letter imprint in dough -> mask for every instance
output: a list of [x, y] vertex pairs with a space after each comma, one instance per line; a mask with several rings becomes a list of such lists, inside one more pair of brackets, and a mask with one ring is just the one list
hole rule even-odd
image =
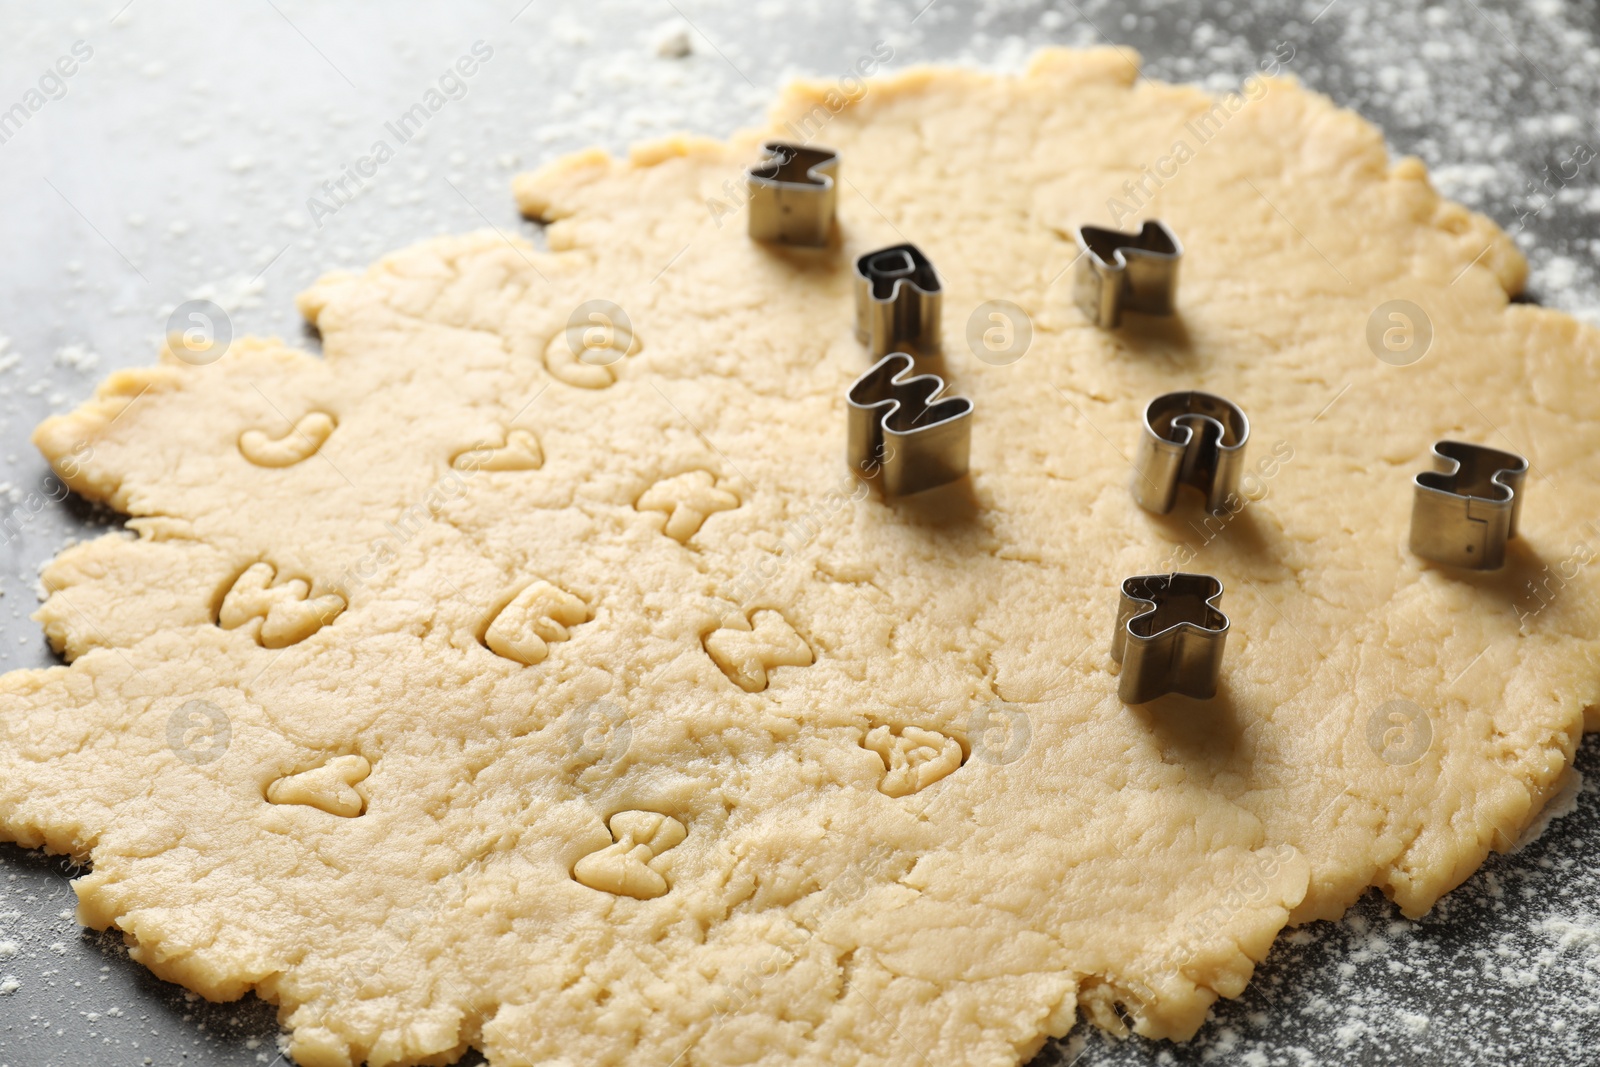
[[886, 773], [879, 786], [881, 791], [890, 797], [901, 797], [915, 793], [945, 777], [962, 765], [963, 751], [958, 741], [941, 733], [908, 725], [895, 731], [888, 726], [880, 725], [869, 730], [864, 739], [863, 746], [878, 754], [883, 761]]
[[535, 665], [544, 661], [549, 653], [549, 644], [569, 640], [571, 628], [589, 620], [589, 609], [583, 600], [543, 580], [534, 582], [522, 590], [493, 618], [484, 635], [484, 644], [498, 655], [528, 665]]
[[346, 755], [333, 758], [321, 766], [276, 780], [269, 785], [265, 797], [272, 804], [310, 806], [335, 816], [353, 818], [364, 814], [366, 799], [355, 787], [367, 778], [371, 770], [370, 761], [359, 755]]
[[704, 639], [704, 645], [711, 658], [730, 680], [748, 692], [764, 691], [769, 685], [769, 672], [780, 666], [808, 666], [814, 662], [813, 652], [780, 612], [760, 609], [752, 615], [749, 622], [736, 617], [733, 625], [712, 631]]
[[663, 533], [681, 543], [686, 543], [713, 513], [737, 508], [740, 503], [738, 496], [718, 486], [714, 474], [705, 470], [693, 470], [658, 481], [642, 494], [635, 505], [637, 511], [658, 511], [666, 515]]
[[643, 900], [652, 899], [666, 894], [671, 889], [665, 877], [651, 865], [660, 855], [683, 841], [687, 830], [677, 819], [656, 812], [633, 810], [616, 813], [608, 822], [614, 843], [579, 860], [574, 868], [574, 879], [591, 888]]
[[275, 439], [260, 429], [246, 430], [239, 439], [238, 447], [247, 460], [259, 466], [275, 468], [289, 466], [306, 460], [319, 450], [336, 427], [336, 421], [331, 415], [321, 412], [313, 412], [304, 416], [283, 434]]
[[240, 575], [224, 598], [219, 612], [218, 623], [223, 629], [251, 628], [258, 642], [268, 648], [282, 648], [302, 641], [329, 623], [346, 608], [343, 597], [329, 593], [310, 599], [310, 587], [306, 581], [296, 578], [274, 585], [276, 570], [271, 564], [258, 561]]
[[452, 465], [456, 470], [473, 471], [509, 471], [536, 470], [542, 467], [544, 460], [543, 452], [537, 439], [530, 431], [523, 429], [512, 429], [503, 436], [504, 444], [499, 447], [484, 445], [464, 451], [453, 458]]

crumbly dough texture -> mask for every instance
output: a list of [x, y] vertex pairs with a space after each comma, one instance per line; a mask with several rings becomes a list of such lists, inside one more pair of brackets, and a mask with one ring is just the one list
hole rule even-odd
[[[1417, 161], [1389, 162], [1378, 130], [1286, 80], [1237, 109], [1137, 214], [1163, 218], [1185, 242], [1177, 315], [1093, 328], [1071, 302], [1074, 226], [1115, 223], [1108, 203], [1216, 103], [1198, 90], [1140, 80], [1126, 52], [1043, 52], [1022, 77], [923, 69], [877, 83], [835, 115], [830, 84], [791, 88], [767, 131], [571, 156], [515, 183], [524, 212], [547, 222], [548, 252], [489, 232], [430, 241], [307, 290], [299, 305], [323, 336], [324, 358], [249, 338], [206, 367], [176, 361], [112, 375], [89, 404], [40, 426], [35, 440], [77, 492], [131, 515], [129, 529], [68, 549], [47, 569], [40, 620], [71, 664], [0, 680], [0, 826], [9, 837], [93, 861], [76, 885], [85, 924], [122, 929], [140, 963], [212, 999], [257, 992], [279, 1004], [300, 1065], [446, 1063], [477, 1044], [495, 1065], [1018, 1063], [1084, 1015], [1102, 1027], [1183, 1039], [1217, 996], [1237, 996], [1284, 924], [1337, 916], [1371, 885], [1415, 917], [1517, 836], [1557, 787], [1599, 693], [1594, 515], [1600, 514], [1600, 422], [1590, 418], [1600, 335], [1562, 314], [1508, 302], [1526, 268], [1492, 223], [1436, 196]], [[976, 404], [970, 482], [887, 505], [864, 493], [846, 468], [844, 392], [869, 362], [852, 332], [854, 257], [902, 239], [917, 242], [944, 276], [944, 375]], [[1177, 568], [1217, 575], [1232, 624], [1218, 698], [1123, 706], [1108, 649], [1121, 577]], [[1500, 573], [1454, 573], [1407, 552], [1412, 475], [1445, 436], [1516, 449], [1532, 460], [1520, 533]], [[1218, 521], [1190, 495], [1165, 518], [1136, 507], [1127, 480], [1144, 401], [1189, 386], [1227, 395], [1251, 416], [1249, 504]], [[844, 158], [835, 244], [819, 251], [754, 244], [726, 187], [789, 120], [808, 121]], [[1393, 298], [1419, 303], [1436, 331], [1428, 356], [1405, 368], [1378, 361], [1364, 340], [1372, 309]], [[964, 337], [970, 311], [993, 298], [1016, 302], [1032, 317], [1033, 347], [1009, 367], [973, 359]], [[632, 325], [599, 335], [604, 359], [572, 356], [567, 317], [595, 298], [620, 304]], [[1396, 731], [1424, 734], [1415, 761], [1384, 759]], [[1397, 700], [1426, 710], [1421, 724], [1383, 710]]]

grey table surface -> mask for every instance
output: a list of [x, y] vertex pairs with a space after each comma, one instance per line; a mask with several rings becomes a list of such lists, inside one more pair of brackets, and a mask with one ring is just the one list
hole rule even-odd
[[[1421, 155], [1441, 189], [1510, 229], [1532, 262], [1531, 299], [1600, 321], [1600, 286], [1590, 261], [1600, 244], [1600, 194], [1591, 168], [1570, 179], [1551, 178], [1579, 146], [1600, 145], [1600, 15], [1594, 6], [1508, 0], [1243, 2], [1042, 0], [784, 3], [780, 0], [460, 0], [451, 4], [319, 5], [303, 0], [45, 2], [7, 0], [0, 13], [0, 123], [0, 511], [5, 512], [0, 580], [0, 669], [56, 664], [33, 621], [39, 567], [68, 542], [117, 526], [120, 518], [51, 492], [46, 467], [26, 438], [38, 420], [82, 401], [105, 372], [150, 361], [170, 310], [186, 298], [209, 298], [227, 309], [234, 332], [276, 334], [317, 346], [293, 312], [292, 296], [326, 269], [355, 267], [423, 237], [486, 226], [537, 237], [509, 199], [510, 175], [591, 143], [618, 151], [632, 141], [684, 129], [719, 136], [755, 121], [790, 74], [837, 75], [879, 39], [896, 48], [894, 67], [942, 60], [1016, 70], [1039, 45], [1119, 43], [1141, 51], [1150, 77], [1230, 88], [1287, 42], [1293, 75], [1382, 125], [1395, 152]], [[1039, 1055], [1037, 1064], [1600, 1063], [1600, 796], [1581, 788], [1539, 839], [1490, 862], [1421, 922], [1408, 922], [1374, 892], [1344, 920], [1285, 933], [1242, 998], [1221, 1004], [1193, 1043], [1116, 1042], [1083, 1026]], [[215, 1006], [157, 980], [128, 959], [118, 936], [79, 928], [65, 860], [0, 845], [0, 1066], [270, 1063], [281, 1058], [273, 1007], [253, 999]], [[494, 56], [354, 201], [316, 220], [307, 203], [477, 40]], [[1600, 745], [1587, 743], [1577, 763], [1595, 781]]]

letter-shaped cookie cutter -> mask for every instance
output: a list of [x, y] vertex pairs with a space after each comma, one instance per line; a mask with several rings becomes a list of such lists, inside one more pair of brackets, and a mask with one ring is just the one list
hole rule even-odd
[[1435, 470], [1416, 473], [1414, 480], [1414, 497], [1410, 531], [1411, 552], [1443, 564], [1469, 569], [1492, 570], [1503, 566], [1507, 541], [1516, 536], [1524, 482], [1528, 467], [1527, 459], [1513, 453], [1457, 441], [1439, 440], [1432, 449]]
[[856, 335], [875, 359], [894, 351], [907, 351], [916, 354], [929, 354], [938, 351], [943, 286], [933, 265], [915, 245], [907, 243], [867, 253], [858, 258], [856, 265]]
[[798, 245], [821, 246], [826, 244], [835, 217], [839, 158], [835, 150], [770, 141], [763, 146], [766, 157], [747, 171], [749, 199], [748, 230], [750, 238]]
[[1119, 682], [1119, 698], [1126, 704], [1142, 704], [1171, 691], [1203, 700], [1215, 696], [1230, 621], [1217, 605], [1223, 591], [1222, 583], [1213, 576], [1188, 573], [1134, 576], [1124, 580], [1111, 650], [1112, 658], [1123, 666]]
[[1197, 390], [1163, 394], [1147, 404], [1131, 489], [1141, 508], [1165, 515], [1175, 506], [1179, 483], [1191, 484], [1206, 494], [1209, 512], [1224, 506], [1228, 496], [1236, 492], [1250, 429], [1248, 420], [1241, 408], [1224, 398]]
[[849, 460], [854, 471], [868, 480], [880, 477], [884, 496], [910, 495], [957, 479], [968, 473], [972, 401], [964, 397], [939, 397], [946, 385], [940, 377], [929, 374], [911, 376], [915, 363], [909, 354], [896, 352], [884, 357], [853, 383], [847, 395]]
[[1179, 265], [1184, 249], [1170, 229], [1158, 220], [1149, 220], [1136, 234], [1082, 225], [1078, 231], [1079, 256], [1074, 288], [1075, 303], [1093, 323], [1106, 328], [1118, 327], [1123, 309], [1155, 315], [1171, 315], [1175, 304]]

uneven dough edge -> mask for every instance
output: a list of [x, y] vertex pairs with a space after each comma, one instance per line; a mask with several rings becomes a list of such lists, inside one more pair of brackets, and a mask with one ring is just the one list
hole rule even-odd
[[[785, 135], [784, 123], [840, 96], [835, 83], [801, 79], [788, 84], [770, 110], [766, 127], [737, 132], [725, 142], [698, 135], [679, 134], [632, 145], [625, 159], [618, 159], [599, 147], [568, 154], [513, 178], [512, 191], [525, 217], [553, 224], [573, 214], [565, 194], [617, 169], [646, 169], [676, 158], [708, 157], [735, 166], [746, 164], [762, 141]], [[1431, 225], [1487, 246], [1478, 264], [1491, 271], [1509, 297], [1521, 294], [1526, 283], [1528, 264], [1513, 240], [1489, 217], [1439, 195], [1430, 183], [1425, 164], [1415, 157], [1404, 157], [1388, 167], [1388, 181], [1414, 183], [1416, 199]], [[1036, 52], [1018, 82], [1033, 89], [1068, 90], [1088, 85], [1135, 87], [1139, 76], [1139, 53], [1129, 48], [1099, 47], [1090, 49], [1048, 48]], [[974, 70], [927, 65], [869, 80], [873, 100], [913, 95], [938, 78], [945, 86], [964, 78], [975, 84], [988, 84], [992, 75]], [[1262, 80], [1292, 87], [1322, 107], [1324, 117], [1376, 144], [1382, 156], [1382, 133], [1355, 111], [1337, 106], [1324, 94], [1304, 89], [1297, 77], [1287, 74]], [[1197, 103], [1216, 101], [1216, 97], [1194, 86], [1159, 83], [1159, 90]], [[314, 323], [317, 297], [302, 297], [302, 309]], [[842, 110], [856, 106], [859, 100], [847, 100]], [[564, 248], [552, 236], [551, 249]], [[335, 281], [346, 275], [336, 274], [326, 280]]]

